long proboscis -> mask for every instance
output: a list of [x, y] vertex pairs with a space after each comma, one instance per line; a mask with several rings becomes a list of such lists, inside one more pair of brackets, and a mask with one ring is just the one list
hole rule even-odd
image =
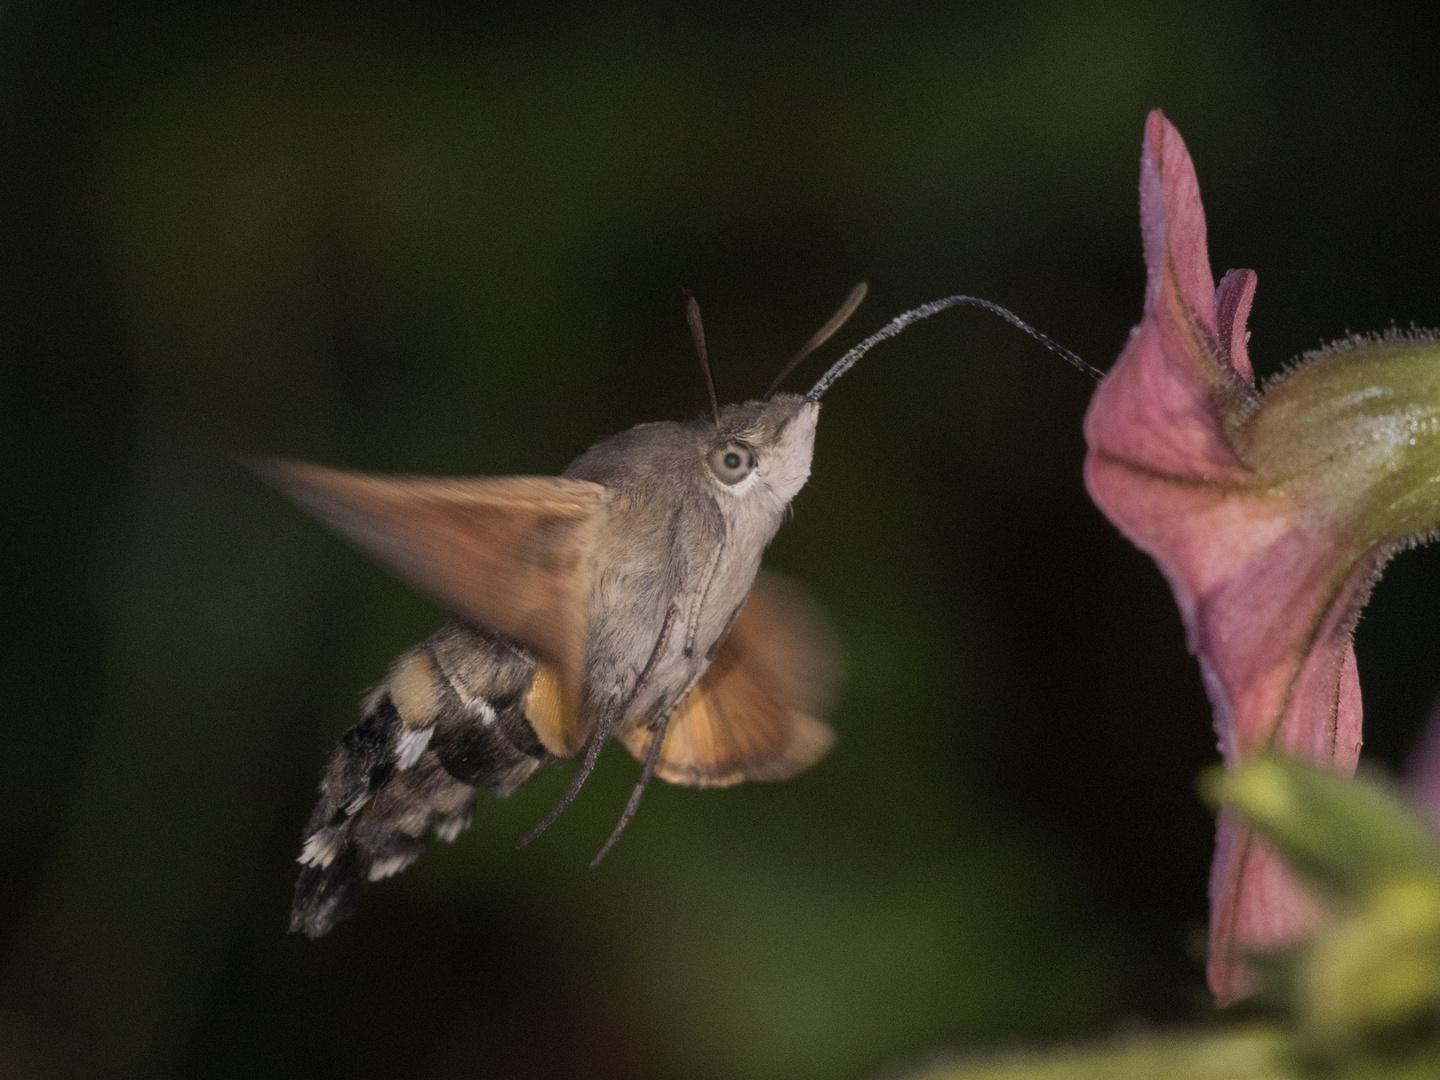
[[903, 313], [845, 353], [816, 383], [805, 395], [806, 400], [817, 401], [830, 386], [874, 346], [897, 335], [913, 323], [954, 307], [963, 306], [979, 307], [996, 315], [1028, 335], [1081, 371], [1097, 380], [1103, 378], [1104, 373], [1071, 351], [1028, 324], [1004, 307], [980, 298], [963, 295], [956, 295], [927, 303]]

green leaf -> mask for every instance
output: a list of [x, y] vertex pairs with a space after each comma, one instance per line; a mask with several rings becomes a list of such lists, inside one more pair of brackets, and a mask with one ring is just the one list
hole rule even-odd
[[1389, 782], [1375, 776], [1348, 779], [1282, 757], [1265, 757], [1246, 762], [1228, 776], [1215, 770], [1202, 779], [1202, 789], [1212, 801], [1226, 803], [1255, 826], [1284, 855], [1294, 869], [1331, 897], [1353, 900], [1382, 880], [1415, 877], [1440, 879], [1440, 848], [1430, 824], [1398, 794]]

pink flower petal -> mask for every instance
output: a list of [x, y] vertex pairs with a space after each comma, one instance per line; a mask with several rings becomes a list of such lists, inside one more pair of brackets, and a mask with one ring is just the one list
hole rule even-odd
[[1253, 386], [1254, 377], [1248, 354], [1248, 333], [1246, 327], [1256, 288], [1258, 278], [1254, 270], [1228, 270], [1216, 292], [1216, 315], [1218, 338], [1221, 346], [1228, 350], [1231, 363], [1237, 374], [1248, 384]]
[[1140, 204], [1147, 273], [1146, 312], [1156, 308], [1163, 284], [1172, 283], [1181, 301], [1192, 309], [1197, 320], [1213, 335], [1215, 330], [1214, 297], [1215, 286], [1209, 261], [1206, 223], [1194, 166], [1179, 131], [1157, 109], [1148, 114], [1141, 159]]
[[[1148, 117], [1141, 166], [1141, 212], [1148, 274], [1144, 317], [1094, 396], [1086, 417], [1086, 485], [1096, 503], [1133, 543], [1152, 556], [1170, 583], [1211, 701], [1221, 752], [1228, 766], [1245, 755], [1270, 749], [1353, 772], [1360, 745], [1360, 697], [1349, 633], [1381, 561], [1378, 555], [1357, 556], [1341, 526], [1290, 493], [1264, 488], [1236, 448], [1231, 434], [1259, 404], [1246, 345], [1246, 323], [1257, 282], [1252, 270], [1231, 271], [1216, 289], [1208, 261], [1205, 221], [1193, 165], [1179, 132], [1157, 110]], [[1244, 952], [1289, 944], [1306, 934], [1316, 907], [1272, 851], [1246, 828], [1222, 814], [1211, 881], [1211, 987], [1224, 1004], [1254, 991], [1254, 976], [1240, 959]]]
[[1211, 938], [1207, 977], [1212, 991], [1222, 1006], [1256, 993], [1260, 983], [1254, 971], [1244, 961], [1244, 952], [1257, 948], [1283, 947], [1301, 940], [1320, 914], [1312, 898], [1297, 886], [1277, 851], [1227, 811], [1222, 811], [1217, 826], [1216, 851], [1210, 876]]

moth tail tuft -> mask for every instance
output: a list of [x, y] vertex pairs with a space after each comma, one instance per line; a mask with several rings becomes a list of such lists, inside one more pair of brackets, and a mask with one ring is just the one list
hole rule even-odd
[[346, 846], [326, 867], [306, 866], [302, 871], [297, 882], [289, 927], [290, 932], [300, 932], [310, 939], [320, 938], [351, 913], [356, 901], [367, 885], [367, 875], [358, 851], [352, 846]]

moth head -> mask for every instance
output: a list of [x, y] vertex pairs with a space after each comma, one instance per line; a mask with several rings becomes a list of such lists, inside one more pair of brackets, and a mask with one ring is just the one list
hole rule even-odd
[[780, 515], [809, 477], [819, 405], [796, 394], [778, 394], [770, 399], [725, 406], [716, 413], [681, 422], [671, 421], [641, 424], [592, 446], [566, 470], [566, 476], [597, 482], [630, 499], [646, 502], [655, 499], [681, 502], [694, 496], [714, 501], [728, 517], [744, 516], [750, 509], [767, 516]]
[[780, 394], [769, 399], [728, 406], [720, 410], [718, 423], [699, 429], [709, 436], [703, 444], [705, 481], [717, 500], [755, 499], [772, 506], [788, 504], [809, 477], [819, 406], [795, 394]]
[[760, 503], [784, 509], [809, 476], [819, 400], [792, 394], [775, 394], [781, 382], [811, 353], [825, 343], [849, 318], [866, 296], [867, 287], [863, 282], [854, 288], [836, 313], [820, 328], [776, 375], [763, 400], [720, 408], [714, 388], [698, 305], [692, 293], [686, 292], [686, 315], [713, 406], [714, 434], [705, 456], [705, 465], [723, 500], [754, 496]]
[[690, 422], [642, 424], [594, 446], [571, 465], [565, 475], [597, 482], [633, 497], [646, 498], [662, 492], [678, 497], [696, 493], [714, 498], [728, 518], [743, 516], [748, 507], [774, 516], [784, 510], [809, 477], [819, 399], [774, 391], [792, 370], [839, 329], [863, 299], [867, 289], [863, 283], [852, 290], [842, 307], [779, 372], [763, 399], [721, 408], [715, 389], [699, 307], [694, 295], [686, 290], [686, 316], [711, 402], [712, 414]]

